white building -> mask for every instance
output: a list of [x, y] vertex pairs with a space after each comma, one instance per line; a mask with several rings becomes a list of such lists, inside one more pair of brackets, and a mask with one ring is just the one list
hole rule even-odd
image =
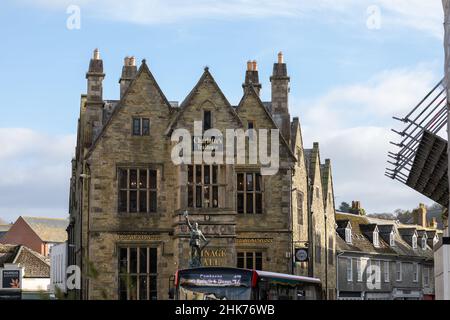
[[50, 253], [50, 273], [51, 291], [54, 295], [58, 291], [63, 293], [67, 292], [66, 282], [67, 276], [66, 272], [67, 268], [67, 242], [63, 243], [52, 246]]

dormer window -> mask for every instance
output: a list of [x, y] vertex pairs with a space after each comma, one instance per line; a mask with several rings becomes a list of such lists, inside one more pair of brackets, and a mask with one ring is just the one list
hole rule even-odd
[[413, 234], [412, 239], [412, 247], [413, 249], [417, 249], [417, 235], [415, 234]]
[[348, 225], [345, 229], [345, 239], [346, 243], [351, 244], [352, 244], [352, 231], [350, 226]]
[[390, 244], [391, 247], [395, 246], [395, 233], [393, 230], [390, 234], [389, 238]]
[[379, 234], [377, 230], [376, 229], [373, 233], [373, 243], [375, 247], [379, 247]]
[[439, 239], [438, 235], [436, 234], [433, 239], [433, 247], [438, 243]]
[[426, 250], [427, 246], [427, 239], [424, 235], [424, 237], [422, 237], [421, 242], [422, 242], [421, 245], [423, 250]]

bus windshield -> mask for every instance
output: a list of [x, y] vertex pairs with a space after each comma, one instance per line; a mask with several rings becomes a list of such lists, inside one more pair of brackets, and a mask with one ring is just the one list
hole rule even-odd
[[178, 300], [250, 300], [252, 291], [251, 288], [251, 272], [244, 270], [220, 268], [216, 269], [203, 268], [201, 269], [192, 269], [188, 272], [183, 270], [179, 272], [178, 287]]
[[179, 292], [179, 300], [249, 300], [251, 296], [251, 287], [219, 287], [197, 286], [190, 286], [180, 285]]

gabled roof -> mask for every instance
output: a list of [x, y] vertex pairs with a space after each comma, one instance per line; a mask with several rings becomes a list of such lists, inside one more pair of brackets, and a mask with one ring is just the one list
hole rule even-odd
[[379, 234], [390, 234], [394, 229], [394, 225], [392, 224], [382, 224], [378, 225]]
[[225, 103], [226, 107], [235, 119], [242, 125], [242, 122], [238, 115], [225, 96], [212, 75], [209, 71], [209, 67], [205, 67], [202, 75], [195, 86], [193, 88], [180, 105], [178, 113], [176, 115], [169, 125], [168, 130], [167, 128], [166, 134], [170, 134], [177, 122], [184, 112], [186, 108], [191, 102], [194, 98], [198, 92], [198, 89], [203, 85], [205, 81], [209, 81], [215, 88], [218, 92]]
[[162, 91], [153, 75], [149, 69], [146, 63], [146, 59], [143, 59], [141, 65], [138, 70], [136, 75], [132, 81], [121, 98], [118, 102], [111, 100], [110, 103], [114, 105], [112, 111], [103, 126], [101, 131], [93, 142], [89, 150], [86, 155], [86, 158], [89, 157], [92, 152], [95, 148], [98, 142], [103, 135], [107, 128], [111, 123], [115, 116], [123, 107], [126, 99], [134, 87], [137, 81], [142, 74], [145, 73], [149, 76], [155, 87], [162, 98], [169, 111], [172, 112], [172, 107], [170, 103]]
[[67, 241], [67, 234], [66, 230], [68, 226], [69, 222], [67, 219], [48, 218], [32, 217], [26, 217], [22, 216], [22, 218], [39, 237], [43, 242], [48, 242], [61, 243]]
[[417, 234], [416, 229], [415, 227], [399, 227], [398, 229], [399, 233], [403, 236], [414, 236], [412, 235]]
[[290, 145], [289, 144], [283, 136], [279, 127], [278, 127], [271, 114], [264, 105], [259, 96], [256, 92], [253, 86], [254, 85], [249, 85], [249, 87], [245, 90], [244, 94], [239, 103], [237, 107], [237, 112], [239, 115], [239, 110], [243, 105], [245, 101], [249, 96], [253, 96], [256, 100], [258, 104], [264, 111], [269, 120], [275, 128], [279, 129], [279, 136], [283, 145], [287, 148], [288, 152], [294, 160], [297, 160], [295, 155], [292, 150]]
[[336, 221], [337, 229], [344, 229], [348, 227], [352, 228], [351, 227], [351, 224], [348, 223], [351, 222], [347, 219], [342, 219], [344, 220], [338, 220]]
[[20, 266], [24, 268], [24, 278], [50, 278], [50, 263], [49, 259], [30, 249], [22, 245], [4, 245], [0, 244], [0, 267], [2, 267], [6, 264], [20, 264]]
[[[331, 163], [330, 159], [326, 159], [324, 164], [320, 164], [320, 168], [322, 183], [323, 194], [325, 210], [326, 210], [326, 206], [328, 205], [328, 199], [330, 191], [333, 193], [332, 173], [331, 170]], [[331, 195], [332, 199], [330, 199], [334, 202], [334, 197], [332, 196]], [[331, 190], [328, 190], [330, 186]]]

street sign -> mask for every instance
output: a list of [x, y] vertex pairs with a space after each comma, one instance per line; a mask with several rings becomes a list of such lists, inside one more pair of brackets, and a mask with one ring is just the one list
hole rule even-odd
[[301, 249], [296, 249], [295, 256], [296, 261], [299, 262], [304, 262], [308, 260], [308, 250], [307, 248], [303, 248]]

